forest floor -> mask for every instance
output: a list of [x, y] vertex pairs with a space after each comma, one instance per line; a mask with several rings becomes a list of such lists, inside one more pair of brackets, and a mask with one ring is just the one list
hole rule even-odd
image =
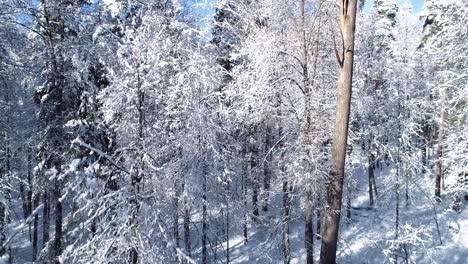
[[[396, 246], [400, 263], [404, 263], [406, 254], [409, 263], [468, 264], [468, 218], [467, 201], [462, 201], [460, 213], [452, 211], [452, 200], [449, 195], [445, 194], [441, 203], [436, 203], [431, 199], [433, 195], [434, 177], [428, 173], [410, 181], [411, 192], [406, 203], [405, 183], [401, 183], [400, 194], [400, 212], [399, 235], [400, 241], [405, 242]], [[383, 170], [377, 169], [376, 175], [379, 194], [373, 207], [369, 207], [368, 182], [366, 173], [360, 165], [353, 173], [357, 176], [353, 193], [351, 222], [347, 223], [343, 211], [340, 232], [339, 250], [336, 262], [353, 264], [364, 263], [391, 263], [395, 254], [391, 249], [395, 236], [395, 188], [393, 184], [396, 171], [390, 166], [383, 165]], [[262, 226], [252, 229], [249, 242], [244, 245], [242, 236], [235, 237], [230, 241], [231, 251], [231, 263], [253, 263], [258, 264], [283, 263], [280, 229], [276, 234], [264, 232]], [[302, 217], [297, 217], [290, 223], [292, 264], [301, 264], [306, 262], [306, 253], [303, 244], [304, 222]], [[318, 264], [321, 241], [314, 239], [314, 257]], [[446, 183], [447, 189], [456, 182], [448, 179]]]
[[[444, 195], [442, 203], [433, 203], [432, 196], [435, 177], [425, 174], [411, 181], [411, 192], [406, 203], [405, 191], [406, 185], [403, 183], [400, 189], [400, 213], [399, 236], [405, 243], [399, 246], [400, 263], [404, 263], [403, 256], [408, 255], [409, 263], [466, 264], [468, 257], [468, 218], [467, 201], [462, 201], [461, 209], [459, 213], [452, 210], [452, 201], [448, 193]], [[395, 237], [395, 189], [393, 185], [395, 174], [394, 168], [383, 165], [383, 170], [377, 169], [376, 174], [379, 194], [373, 207], [369, 207], [366, 172], [358, 166], [353, 172], [356, 179], [353, 195], [351, 221], [347, 222], [344, 216], [341, 222], [338, 263], [390, 263], [395, 253], [390, 249]], [[267, 215], [280, 213], [281, 207], [281, 198], [279, 194], [272, 201], [272, 208], [262, 219], [260, 224], [249, 227], [249, 242], [245, 244], [242, 236], [232, 236], [229, 242], [230, 252], [230, 263], [251, 263], [260, 264], [283, 263], [281, 232], [281, 225], [277, 223], [270, 223]], [[31, 263], [32, 249], [27, 225], [20, 225], [24, 222], [21, 204], [14, 204], [14, 213], [11, 217], [11, 231], [16, 234], [12, 240], [11, 248], [14, 258], [12, 263]], [[292, 219], [290, 224], [291, 258], [291, 264], [298, 264], [305, 263], [306, 252], [303, 245], [304, 237], [304, 222], [301, 211], [292, 212]], [[314, 260], [318, 261], [321, 241], [314, 239]], [[446, 184], [448, 189], [455, 182], [448, 178]], [[8, 259], [0, 259], [0, 263], [9, 263]], [[297, 204], [292, 208], [300, 208]], [[43, 231], [39, 230], [40, 238]], [[218, 263], [225, 263], [224, 259]], [[299, 203], [298, 198], [294, 203]]]

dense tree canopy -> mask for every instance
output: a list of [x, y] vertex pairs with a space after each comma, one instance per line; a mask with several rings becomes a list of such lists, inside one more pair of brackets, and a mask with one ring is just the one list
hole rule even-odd
[[295, 0], [1, 0], [0, 13], [0, 263], [314, 263], [464, 263], [468, 257], [468, 209], [468, 2], [455, 0], [426, 0], [422, 11], [416, 11], [408, 1], [384, 0], [365, 1]]

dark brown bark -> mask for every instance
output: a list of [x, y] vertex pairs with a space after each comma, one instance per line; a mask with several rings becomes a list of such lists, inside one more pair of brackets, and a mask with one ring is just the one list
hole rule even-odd
[[351, 99], [354, 52], [354, 41], [356, 21], [356, 16], [357, 0], [340, 0], [340, 27], [343, 39], [343, 46], [341, 52], [337, 49], [336, 51], [340, 66], [338, 85], [336, 120], [332, 149], [331, 170], [329, 176], [327, 190], [327, 206], [325, 212], [325, 222], [321, 248], [320, 263], [325, 264], [332, 264], [336, 263], [336, 255], [341, 208], [342, 202], [343, 184], [347, 142]]

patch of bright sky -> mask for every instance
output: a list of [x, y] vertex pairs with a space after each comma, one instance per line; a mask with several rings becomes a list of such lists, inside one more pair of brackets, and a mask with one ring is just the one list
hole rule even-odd
[[[415, 14], [417, 14], [421, 12], [424, 4], [424, 0], [397, 0], [397, 4], [402, 5], [400, 4], [411, 3], [413, 6], [413, 10]], [[367, 12], [373, 5], [374, 1], [372, 0], [366, 0], [366, 4], [364, 10]]]

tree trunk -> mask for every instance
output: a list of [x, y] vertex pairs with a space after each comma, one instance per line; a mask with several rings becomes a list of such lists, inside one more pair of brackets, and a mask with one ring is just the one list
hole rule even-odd
[[243, 228], [244, 244], [248, 243], [248, 220], [247, 213], [248, 215], [247, 187], [247, 183], [248, 167], [246, 159], [247, 159], [247, 152], [245, 146], [242, 151], [242, 160], [243, 158], [242, 164], [243, 168], [242, 169], [242, 194], [241, 194], [243, 202], [244, 207], [243, 210]]
[[436, 170], [435, 189], [435, 194], [436, 198], [439, 198], [436, 200], [440, 200], [441, 194], [441, 185], [443, 178], [443, 172], [444, 168], [443, 161], [443, 156], [444, 134], [445, 112], [446, 101], [446, 97], [447, 95], [446, 88], [444, 88], [441, 95], [441, 104], [440, 119], [438, 137], [437, 166]]
[[55, 263], [60, 264], [58, 257], [60, 256], [62, 249], [62, 236], [63, 226], [62, 228], [63, 220], [62, 212], [61, 191], [61, 186], [60, 182], [57, 178], [55, 181], [55, 229], [54, 250]]
[[203, 264], [207, 264], [208, 262], [208, 250], [207, 252], [208, 237], [207, 232], [208, 234], [208, 225], [207, 220], [208, 222], [207, 207], [207, 173], [208, 173], [206, 161], [206, 157], [203, 157], [202, 166], [202, 220], [202, 262]]
[[[258, 149], [256, 145], [258, 143], [255, 141], [250, 147], [250, 173], [252, 181], [252, 202], [253, 216], [252, 218], [255, 223], [259, 220], [259, 209], [258, 202], [259, 186], [260, 184], [258, 174], [259, 174], [257, 169], [258, 163]], [[257, 133], [257, 126], [253, 124], [250, 130], [250, 135], [251, 137], [255, 137]]]
[[[32, 164], [32, 149], [29, 145], [28, 150], [28, 161], [27, 170], [28, 168], [27, 177], [28, 188], [26, 194], [28, 214], [27, 215], [28, 217], [31, 216], [33, 209], [33, 180], [32, 169], [33, 171]], [[29, 222], [29, 231], [30, 241], [32, 241], [31, 222], [30, 220]]]
[[368, 171], [369, 191], [369, 201], [371, 208], [374, 204], [374, 195], [373, 197], [374, 188], [373, 184], [375, 183], [375, 177], [374, 172], [375, 164], [375, 160], [372, 147], [373, 145], [373, 136], [371, 131], [369, 135], [368, 150]]
[[313, 235], [313, 215], [312, 200], [312, 196], [310, 190], [308, 190], [306, 194], [305, 205], [305, 246], [307, 255], [307, 259], [306, 263], [309, 264], [313, 264], [313, 259], [314, 261], [313, 255], [314, 251], [313, 246], [314, 248], [313, 240], [314, 242]]
[[289, 238], [289, 232], [290, 210], [291, 199], [290, 194], [290, 189], [284, 165], [281, 165], [281, 173], [283, 180], [283, 189], [282, 187], [283, 195], [283, 234], [282, 232], [283, 240], [283, 248], [284, 262], [285, 264], [289, 264], [291, 259], [290, 245]]
[[[179, 205], [179, 198], [183, 190], [181, 190], [182, 167], [182, 165], [178, 164], [177, 164], [177, 168], [175, 172], [175, 178], [174, 185], [175, 195], [173, 198], [174, 213], [173, 218], [173, 238], [175, 242], [176, 247], [179, 248], [180, 246], [179, 219], [179, 214], [180, 210]], [[178, 153], [179, 163], [182, 159], [182, 150], [180, 147], [178, 150]]]
[[180, 194], [178, 181], [177, 178], [174, 184], [175, 192], [175, 196], [173, 199], [174, 208], [173, 225], [173, 238], [175, 242], [176, 247], [178, 248], [180, 247], [180, 243], [179, 226], [179, 196]]
[[[399, 163], [396, 169], [395, 191], [396, 198], [395, 217], [395, 240], [398, 240], [399, 236], [399, 231], [400, 213], [399, 215], [400, 209], [400, 195], [399, 191], [400, 187], [400, 172]], [[396, 264], [398, 263], [398, 255], [396, 251], [394, 256], [393, 263]], [[400, 160], [399, 153], [397, 159]]]
[[353, 69], [354, 49], [354, 41], [356, 18], [357, 0], [340, 0], [340, 26], [343, 39], [342, 55], [336, 49], [340, 67], [338, 85], [338, 90], [335, 129], [332, 148], [331, 170], [329, 176], [327, 199], [327, 206], [325, 212], [325, 222], [321, 248], [320, 262], [323, 264], [329, 264], [336, 263], [336, 255], [342, 198], [342, 194], [347, 141], [349, 120], [351, 97]]
[[269, 153], [271, 145], [271, 126], [268, 124], [266, 124], [265, 144], [264, 149], [265, 147], [265, 156], [266, 154], [264, 165], [263, 163], [264, 173], [264, 193], [262, 210], [265, 212], [268, 211], [268, 205], [270, 193], [270, 186], [272, 171], [271, 172], [272, 158], [273, 154]]
[[188, 205], [188, 199], [187, 195], [184, 189], [184, 199], [183, 203], [184, 211], [184, 238], [186, 250], [188, 254], [189, 257], [191, 257], [191, 251], [190, 232], [190, 213]]
[[[39, 214], [37, 211], [34, 216], [33, 226], [32, 243], [33, 254], [32, 257], [33, 262], [36, 260], [38, 252], [38, 236], [39, 218]], [[39, 193], [35, 193], [33, 202], [33, 206], [34, 210], [37, 210], [40, 200], [40, 195]]]
[[43, 224], [43, 230], [42, 249], [46, 249], [46, 245], [49, 241], [49, 236], [50, 238], [49, 232], [50, 222], [49, 224], [50, 212], [50, 204], [49, 191], [47, 190], [47, 186], [44, 186], [44, 190], [43, 203], [44, 204], [43, 209], [43, 218], [42, 216]]
[[320, 240], [321, 238], [322, 219], [322, 195], [320, 192], [317, 196], [316, 216], [317, 220], [316, 221], [316, 240]]
[[229, 202], [230, 196], [230, 179], [227, 179], [226, 182], [226, 264], [229, 264], [230, 262], [230, 220], [229, 222], [230, 214], [230, 206]]

